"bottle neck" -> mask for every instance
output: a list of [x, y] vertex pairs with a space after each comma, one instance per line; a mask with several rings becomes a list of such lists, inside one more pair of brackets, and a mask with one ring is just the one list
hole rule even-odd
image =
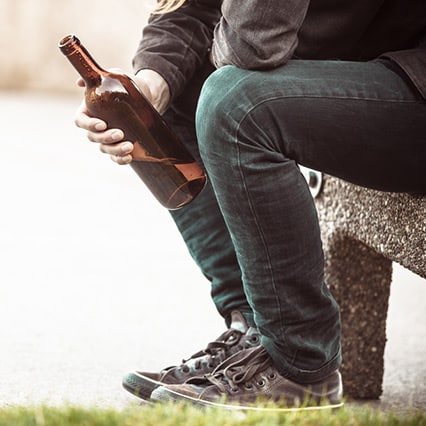
[[59, 44], [60, 49], [83, 79], [87, 85], [91, 85], [99, 83], [102, 76], [107, 72], [98, 65], [76, 36], [72, 35], [68, 35], [61, 40]]

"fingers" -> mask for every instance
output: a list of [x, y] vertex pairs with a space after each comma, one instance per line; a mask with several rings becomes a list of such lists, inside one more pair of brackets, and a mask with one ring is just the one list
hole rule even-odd
[[107, 128], [107, 124], [102, 120], [98, 118], [91, 117], [88, 112], [84, 102], [83, 102], [78, 109], [75, 116], [74, 121], [75, 125], [80, 128], [87, 131], [87, 138], [92, 142], [103, 144], [109, 144], [116, 143], [123, 140], [124, 134], [122, 130], [118, 129], [111, 129]]
[[113, 144], [122, 141], [124, 137], [123, 131], [119, 129], [108, 129], [104, 131], [98, 131], [92, 127], [90, 127], [87, 133], [87, 138], [92, 142], [103, 144]]
[[118, 143], [112, 144], [101, 144], [100, 147], [101, 152], [105, 153], [110, 155], [113, 161], [119, 164], [129, 164], [132, 160], [132, 156], [131, 154], [134, 148], [133, 143], [126, 141]]
[[129, 164], [132, 160], [131, 152], [133, 151], [133, 144], [127, 141], [123, 141], [124, 137], [124, 132], [119, 129], [109, 129], [104, 121], [98, 118], [91, 117], [88, 112], [84, 100], [77, 110], [74, 121], [76, 126], [87, 131], [87, 139], [92, 142], [99, 144], [100, 151], [109, 155], [113, 161], [119, 164]]
[[75, 125], [80, 128], [81, 128], [90, 132], [99, 132], [103, 131], [107, 129], [107, 124], [103, 121], [98, 118], [91, 117], [88, 112], [84, 100], [80, 106], [77, 110], [74, 120]]
[[125, 156], [116, 156], [112, 155], [111, 157], [110, 155], [111, 160], [121, 165], [126, 165], [132, 162], [132, 156], [129, 155]]

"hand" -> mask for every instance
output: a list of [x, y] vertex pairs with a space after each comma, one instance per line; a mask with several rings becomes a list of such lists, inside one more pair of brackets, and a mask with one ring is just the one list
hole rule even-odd
[[[91, 117], [87, 109], [84, 100], [77, 110], [74, 121], [77, 127], [87, 131], [87, 137], [89, 141], [99, 144], [99, 147], [102, 152], [110, 155], [111, 159], [118, 164], [129, 164], [132, 160], [131, 153], [133, 150], [133, 143], [127, 141], [123, 141], [124, 135], [122, 130], [113, 128], [109, 129], [104, 121], [98, 118]], [[80, 86], [84, 86], [84, 82], [78, 79], [77, 84]]]
[[[120, 129], [109, 129], [104, 121], [95, 117], [91, 117], [83, 100], [77, 111], [74, 120], [77, 127], [87, 131], [87, 137], [89, 141], [99, 144], [101, 152], [108, 154], [115, 163], [119, 164], [129, 164], [132, 160], [133, 143], [128, 141], [124, 141], [124, 132]], [[169, 103], [170, 95], [168, 86], [164, 79], [155, 71], [146, 69], [148, 70], [141, 70], [137, 75], [132, 77], [144, 95], [160, 113], [164, 111]], [[81, 78], [77, 80], [77, 84], [80, 88], [85, 86], [84, 82]]]

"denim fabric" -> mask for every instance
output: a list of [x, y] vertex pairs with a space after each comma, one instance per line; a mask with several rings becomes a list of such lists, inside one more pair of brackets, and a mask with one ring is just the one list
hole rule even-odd
[[[253, 314], [247, 300], [242, 286], [241, 271], [237, 261], [234, 248], [211, 186], [209, 181], [199, 196], [188, 205], [178, 210], [170, 212], [194, 261], [211, 284], [211, 293], [212, 299], [218, 311], [229, 327], [232, 310], [238, 310], [243, 314], [249, 326], [254, 326]], [[187, 90], [179, 97], [175, 101], [164, 117], [168, 124], [195, 158], [202, 164], [198, 149], [195, 131], [195, 111], [201, 88], [205, 80], [214, 69], [210, 63], [205, 63], [188, 85]]]
[[307, 185], [297, 166], [296, 162], [365, 186], [392, 191], [426, 191], [426, 105], [411, 83], [403, 77], [386, 61], [359, 63], [332, 61], [296, 61], [271, 71], [249, 71], [230, 66], [223, 67], [210, 76], [204, 86], [199, 101], [196, 124], [200, 153], [231, 237], [242, 273], [243, 285], [264, 345], [282, 374], [299, 382], [312, 382], [323, 378], [340, 365], [340, 320], [338, 307], [324, 282], [322, 246], [315, 206]]
[[179, 210], [170, 212], [181, 234], [192, 257], [204, 275], [211, 282], [211, 297], [218, 311], [224, 319], [228, 326], [230, 326], [231, 314], [232, 310], [239, 310], [243, 315], [250, 326], [254, 326], [253, 314], [247, 300], [242, 286], [241, 273], [236, 257], [234, 248], [210, 184], [209, 182], [200, 195], [190, 204]]

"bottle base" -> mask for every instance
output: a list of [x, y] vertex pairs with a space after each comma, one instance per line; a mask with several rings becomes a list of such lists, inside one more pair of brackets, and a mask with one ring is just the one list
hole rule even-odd
[[205, 176], [189, 181], [177, 188], [164, 205], [168, 210], [176, 210], [181, 208], [187, 205], [202, 191], [206, 184], [207, 180]]

